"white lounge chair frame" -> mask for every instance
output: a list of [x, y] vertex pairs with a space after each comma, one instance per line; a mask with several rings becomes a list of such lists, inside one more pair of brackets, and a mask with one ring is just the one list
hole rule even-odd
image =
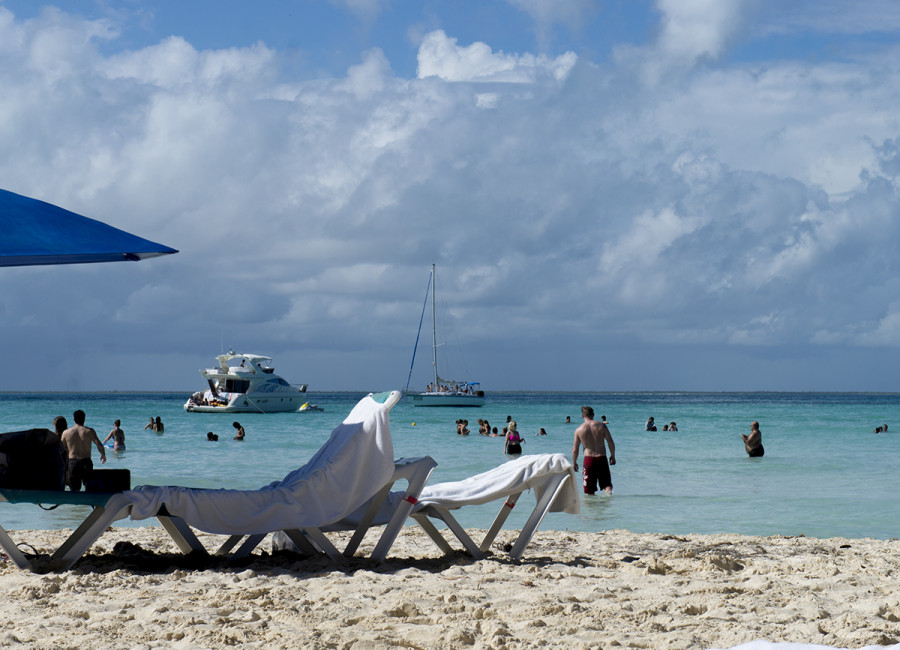
[[[392, 477], [370, 501], [365, 513], [356, 527], [328, 526], [326, 530], [354, 530], [353, 534], [343, 552], [339, 551], [320, 528], [291, 529], [282, 531], [306, 554], [324, 553], [334, 560], [355, 555], [367, 531], [371, 528], [375, 517], [386, 501], [395, 482], [401, 480], [407, 480], [407, 489], [381, 535], [371, 555], [376, 561], [383, 561], [403, 527], [417, 501], [420, 494], [437, 463], [429, 456], [415, 458], [402, 458], [395, 461], [395, 469]], [[234, 557], [242, 557], [251, 552], [267, 535], [249, 535], [233, 554]], [[221, 546], [217, 554], [226, 554], [245, 537], [234, 534]]]
[[[71, 533], [51, 556], [49, 563], [50, 569], [67, 570], [88, 550], [113, 522], [128, 517], [132, 503], [123, 493], [97, 493], [0, 489], [0, 502], [54, 505], [91, 505], [93, 509], [79, 526]], [[394, 484], [398, 480], [407, 480], [407, 490], [381, 535], [370, 557], [383, 562], [403, 527], [420, 493], [437, 463], [429, 456], [418, 458], [405, 458], [395, 461], [394, 475], [372, 499], [365, 515], [356, 528], [342, 555], [353, 556]], [[181, 518], [169, 516], [164, 510], [155, 516], [182, 553], [198, 552], [208, 554], [207, 550], [189, 525]], [[333, 559], [342, 558], [341, 554], [320, 529], [316, 528], [284, 531], [300, 548], [311, 554], [323, 552]], [[23, 570], [35, 570], [35, 565], [19, 548], [4, 528], [0, 525], [0, 545], [14, 563]], [[250, 535], [230, 557], [237, 558], [247, 556], [267, 535]], [[219, 556], [227, 555], [245, 536], [235, 535], [229, 537], [214, 554]]]
[[[129, 499], [122, 493], [98, 493], [1, 489], [0, 500], [12, 503], [20, 503], [50, 505], [92, 505], [92, 510], [80, 525], [71, 533], [51, 556], [49, 566], [54, 569], [65, 570], [72, 566], [113, 522], [128, 516], [131, 506]], [[182, 552], [204, 551], [204, 548], [192, 531], [182, 520], [169, 517], [162, 513], [156, 517]], [[0, 545], [14, 563], [23, 570], [35, 570], [35, 565], [19, 548], [4, 528], [0, 525]]]
[[[448, 508], [433, 504], [425, 505], [412, 514], [413, 519], [420, 525], [439, 548], [445, 553], [450, 553], [454, 550], [431, 520], [436, 519], [443, 521], [468, 552], [477, 559], [484, 559], [484, 554], [494, 541], [522, 494], [530, 488], [524, 486], [522, 489], [508, 493], [500, 510], [481, 542], [477, 544], [453, 516]], [[554, 474], [547, 478], [546, 490], [535, 506], [512, 546], [509, 554], [511, 558], [517, 559], [521, 557], [557, 496], [571, 478], [569, 473]]]

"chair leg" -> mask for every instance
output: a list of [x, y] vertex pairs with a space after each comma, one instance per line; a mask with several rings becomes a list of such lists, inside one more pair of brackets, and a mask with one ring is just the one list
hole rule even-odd
[[247, 538], [236, 551], [235, 550], [231, 557], [236, 559], [244, 557], [250, 554], [266, 536], [266, 534], [253, 534], [247, 536]]
[[508, 496], [489, 530], [486, 534], [479, 547], [481, 551], [487, 551], [490, 547], [508, 517], [511, 513], [522, 493], [521, 492]]
[[377, 561], [382, 562], [385, 560], [386, 556], [403, 527], [412, 510], [416, 500], [407, 493], [403, 497], [390, 521], [386, 526], [374, 549], [371, 557]]
[[375, 516], [391, 491], [392, 483], [388, 483], [379, 490], [370, 502], [369, 506], [361, 519], [359, 524], [354, 532], [343, 553], [344, 557], [352, 557], [355, 553], [369, 528]]
[[176, 544], [181, 552], [187, 554], [193, 551], [199, 551], [207, 555], [208, 553], [205, 548], [185, 521], [179, 517], [161, 516], [157, 514], [157, 519]]
[[126, 516], [131, 506], [131, 502], [121, 492], [111, 496], [104, 506], [97, 506], [75, 531], [65, 541], [51, 557], [51, 565], [55, 568], [65, 570], [71, 567], [88, 549], [93, 544], [112, 522]]
[[521, 531], [510, 552], [510, 557], [514, 559], [519, 559], [551, 506], [567, 480], [570, 480], [570, 475], [567, 473], [554, 477], [554, 481], [550, 483]]
[[9, 536], [6, 530], [0, 526], [0, 544], [12, 561], [21, 569], [25, 569], [29, 570], [33, 568], [31, 563], [25, 556], [15, 543]]
[[317, 556], [321, 551], [315, 547], [315, 545], [299, 530], [292, 529], [283, 531], [292, 542], [304, 553], [310, 556]]
[[426, 514], [419, 512], [412, 515], [413, 519], [420, 525], [443, 553], [448, 554], [454, 551], [440, 532], [434, 525]]
[[[462, 527], [447, 509], [432, 505], [427, 508], [419, 512], [424, 513], [428, 512], [432, 516], [442, 520], [473, 557], [477, 559], [484, 559], [484, 554]], [[431, 538], [437, 543], [437, 539]], [[438, 547], [442, 546], [438, 543]], [[420, 525], [423, 522], [419, 521]]]
[[426, 456], [415, 460], [404, 459], [399, 463], [399, 467], [395, 472], [395, 476], [405, 477], [407, 481], [407, 489], [393, 516], [385, 528], [372, 554], [372, 558], [380, 562], [384, 561], [388, 552], [393, 545], [404, 526], [433, 470], [437, 464], [431, 457]]
[[216, 550], [215, 555], [220, 556], [226, 555], [243, 539], [244, 535], [232, 535]]
[[325, 535], [318, 528], [307, 528], [302, 530], [302, 533], [324, 552], [327, 556], [333, 560], [339, 560], [343, 558], [341, 554]]

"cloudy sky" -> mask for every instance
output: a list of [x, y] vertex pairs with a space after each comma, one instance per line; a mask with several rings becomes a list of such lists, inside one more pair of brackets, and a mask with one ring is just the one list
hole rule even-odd
[[[180, 250], [179, 254], [140, 263], [0, 269], [0, 333], [6, 347], [0, 390], [193, 390], [201, 386], [198, 371], [226, 348], [274, 356], [278, 373], [313, 390], [381, 390], [405, 386], [430, 267], [436, 263], [443, 374], [479, 379], [487, 390], [812, 390], [900, 391], [900, 192], [900, 6], [891, 0], [860, 3], [847, 0], [468, 0], [76, 1], [0, 0], [0, 187], [56, 204]], [[425, 341], [412, 379], [415, 388], [428, 381], [430, 345]]]

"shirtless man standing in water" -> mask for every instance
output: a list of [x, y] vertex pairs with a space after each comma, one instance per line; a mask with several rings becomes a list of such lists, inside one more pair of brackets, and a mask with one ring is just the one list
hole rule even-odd
[[762, 457], [764, 454], [764, 449], [762, 444], [760, 427], [758, 421], [751, 422], [751, 432], [749, 435], [745, 434], [740, 434], [745, 445], [745, 450], [750, 457]]
[[100, 452], [102, 464], [107, 462], [105, 450], [94, 429], [84, 426], [85, 416], [83, 410], [76, 410], [73, 415], [75, 425], [62, 433], [61, 439], [66, 447], [68, 455], [68, 476], [69, 486], [72, 491], [80, 491], [83, 482], [90, 474], [93, 469], [93, 464], [91, 460], [91, 444], [95, 444]]
[[[578, 472], [578, 466], [577, 462], [580, 446], [584, 445], [583, 489], [585, 494], [595, 494], [598, 486], [609, 494], [612, 494], [612, 484], [609, 466], [616, 464], [615, 455], [615, 445], [606, 423], [594, 421], [594, 410], [590, 407], [586, 406], [581, 408], [583, 423], [575, 430], [572, 457], [574, 469]], [[606, 449], [607, 442], [609, 446], [609, 459], [607, 462]]]

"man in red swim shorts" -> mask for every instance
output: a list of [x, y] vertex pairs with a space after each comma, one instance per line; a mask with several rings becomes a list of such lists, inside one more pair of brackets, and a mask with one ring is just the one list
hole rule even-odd
[[[581, 408], [583, 423], [575, 430], [572, 457], [574, 469], [578, 471], [578, 458], [580, 446], [584, 445], [583, 489], [585, 494], [595, 494], [598, 488], [605, 490], [608, 494], [612, 494], [612, 484], [609, 466], [616, 464], [615, 455], [615, 445], [608, 428], [605, 423], [593, 421], [594, 413], [592, 407], [586, 406]], [[606, 448], [609, 444], [609, 460], [607, 461]]]

